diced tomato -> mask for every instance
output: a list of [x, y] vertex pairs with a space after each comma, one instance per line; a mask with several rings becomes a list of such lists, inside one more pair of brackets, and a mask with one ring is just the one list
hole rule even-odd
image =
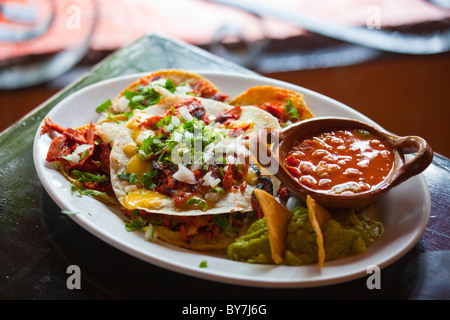
[[286, 163], [290, 166], [298, 167], [300, 163], [300, 162], [295, 156], [291, 155], [286, 158]]
[[300, 177], [302, 174], [297, 167], [288, 166], [286, 167], [289, 172], [295, 177]]

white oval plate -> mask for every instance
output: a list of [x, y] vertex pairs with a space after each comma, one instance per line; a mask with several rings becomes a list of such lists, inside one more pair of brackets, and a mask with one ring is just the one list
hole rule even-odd
[[[107, 243], [131, 255], [160, 267], [199, 278], [239, 285], [280, 288], [321, 286], [343, 282], [369, 275], [368, 269], [375, 265], [382, 268], [399, 259], [415, 245], [425, 230], [430, 213], [430, 196], [427, 184], [423, 175], [417, 175], [394, 189], [371, 208], [368, 214], [384, 224], [385, 231], [381, 239], [367, 249], [366, 253], [326, 263], [320, 273], [316, 265], [292, 267], [284, 266], [249, 264], [230, 260], [224, 255], [220, 256], [204, 252], [196, 252], [176, 247], [158, 240], [154, 242], [147, 241], [140, 232], [127, 232], [119, 212], [91, 198], [71, 195], [69, 183], [45, 159], [51, 140], [48, 135], [40, 136], [40, 128], [36, 134], [34, 145], [34, 163], [40, 179], [47, 192], [61, 209], [80, 213], [71, 216], [75, 222]], [[194, 71], [210, 79], [224, 93], [233, 97], [253, 86], [262, 85], [271, 85], [294, 90], [303, 93], [308, 106], [315, 116], [331, 116], [352, 118], [376, 124], [360, 113], [332, 99], [307, 89], [283, 82], [263, 77], [224, 73]], [[71, 95], [54, 107], [48, 115], [53, 122], [64, 127], [77, 127], [98, 119], [95, 108], [108, 99], [112, 99], [133, 81], [144, 74], [134, 74], [104, 81], [85, 88]], [[207, 268], [198, 267], [203, 260], [207, 262]]]

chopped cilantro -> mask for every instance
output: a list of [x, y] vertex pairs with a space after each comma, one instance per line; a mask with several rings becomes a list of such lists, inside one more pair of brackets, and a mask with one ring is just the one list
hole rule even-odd
[[193, 205], [194, 206], [199, 207], [204, 211], [206, 211], [208, 207], [207, 202], [204, 200], [196, 198], [190, 198], [186, 203], [187, 206]]
[[300, 120], [300, 117], [297, 109], [293, 106], [292, 101], [293, 100], [289, 100], [285, 107], [286, 114], [288, 115], [288, 119], [299, 120]]
[[160, 102], [160, 94], [153, 88], [149, 87], [139, 86], [136, 91], [125, 90], [124, 94], [125, 98], [130, 101], [128, 105], [131, 109], [144, 109], [149, 106], [153, 105]]
[[115, 118], [114, 118], [112, 114], [108, 112], [107, 115], [107, 119], [118, 124], [121, 122]]
[[136, 230], [140, 230], [148, 224], [148, 222], [140, 216], [138, 215], [125, 224], [125, 226], [126, 230], [130, 232]]
[[165, 85], [163, 87], [167, 89], [169, 92], [174, 93], [175, 93], [176, 89], [176, 87], [170, 79], [167, 79]]
[[78, 189], [80, 195], [85, 195], [90, 196], [96, 198], [94, 197], [105, 196], [108, 195], [104, 192], [101, 192], [96, 190], [90, 189]]
[[72, 169], [71, 174], [77, 177], [79, 179], [76, 181], [81, 182], [100, 182], [106, 179], [106, 177], [104, 176], [98, 176], [94, 174], [88, 172], [84, 172], [77, 170], [73, 170]]
[[62, 210], [61, 213], [68, 215], [75, 215], [80, 213], [78, 212], [64, 210]]
[[157, 174], [157, 171], [153, 171], [151, 172], [147, 172], [138, 177], [136, 173], [123, 173], [118, 175], [118, 179], [124, 180], [131, 184], [135, 184], [139, 183], [143, 185], [145, 189], [153, 190], [156, 186], [153, 181], [153, 177]]
[[118, 177], [119, 179], [127, 181], [131, 184], [136, 184], [136, 183], [138, 180], [137, 174], [135, 173], [121, 173], [123, 174], [119, 174]]
[[96, 108], [96, 112], [100, 113], [109, 110], [110, 107], [112, 103], [110, 99], [107, 100], [99, 106]]
[[217, 224], [220, 228], [229, 233], [233, 233], [236, 231], [229, 219], [228, 219], [223, 215], [212, 215], [212, 219], [215, 224]]
[[105, 192], [101, 192], [96, 190], [88, 189], [80, 187], [80, 185], [83, 186], [83, 183], [87, 182], [90, 183], [97, 182], [101, 182], [106, 179], [106, 176], [98, 176], [94, 174], [88, 172], [84, 172], [76, 170], [71, 171], [71, 173], [74, 176], [78, 178], [77, 180], [72, 183], [71, 184], [71, 189], [72, 195], [74, 190], [77, 190], [81, 196], [85, 195], [93, 197], [103, 196], [107, 196]]

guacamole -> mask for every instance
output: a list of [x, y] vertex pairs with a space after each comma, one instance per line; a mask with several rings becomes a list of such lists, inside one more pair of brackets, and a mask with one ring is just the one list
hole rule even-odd
[[[365, 252], [367, 247], [380, 238], [383, 232], [383, 227], [382, 223], [369, 218], [362, 213], [357, 213], [353, 210], [346, 211], [332, 212], [333, 218], [324, 224], [322, 229], [323, 235], [326, 261], [333, 260]], [[288, 226], [285, 255], [282, 264], [295, 266], [318, 263], [318, 249], [315, 233], [310, 222], [307, 209], [300, 206], [293, 210], [293, 216]], [[266, 220], [262, 218], [254, 222], [245, 234], [228, 247], [227, 252], [230, 259], [251, 263], [273, 264]]]

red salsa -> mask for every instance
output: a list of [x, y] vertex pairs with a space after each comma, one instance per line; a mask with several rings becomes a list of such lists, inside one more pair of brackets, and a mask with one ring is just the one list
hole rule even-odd
[[384, 180], [388, 175], [393, 165], [394, 155], [391, 149], [386, 146], [373, 134], [364, 130], [358, 129], [354, 130], [335, 130], [311, 136], [296, 142], [293, 149], [286, 159], [287, 168], [292, 175], [298, 179], [301, 184], [310, 188], [326, 192], [339, 194], [344, 193], [355, 193], [367, 191]]

